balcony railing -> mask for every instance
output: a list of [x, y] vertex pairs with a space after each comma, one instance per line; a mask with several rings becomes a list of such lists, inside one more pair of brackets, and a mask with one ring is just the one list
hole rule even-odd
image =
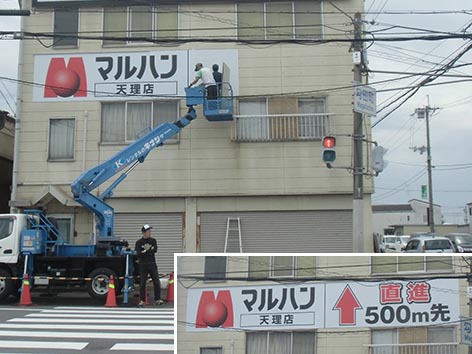
[[458, 343], [409, 343], [407, 344], [376, 344], [366, 345], [368, 348], [370, 354], [458, 354]]
[[332, 114], [323, 113], [321, 114], [289, 114], [267, 115], [244, 115], [234, 116], [234, 124], [232, 132], [232, 140], [240, 142], [262, 142], [319, 140], [325, 135], [332, 133], [330, 124]]

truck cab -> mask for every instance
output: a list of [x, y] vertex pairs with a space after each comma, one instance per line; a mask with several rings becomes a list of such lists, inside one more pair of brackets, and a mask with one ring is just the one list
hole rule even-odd
[[27, 225], [27, 219], [25, 214], [0, 214], [0, 263], [11, 264], [17, 263], [20, 252], [20, 246], [21, 232]]

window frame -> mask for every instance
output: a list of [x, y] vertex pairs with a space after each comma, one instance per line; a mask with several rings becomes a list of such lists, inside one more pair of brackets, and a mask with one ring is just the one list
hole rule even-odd
[[[48, 121], [48, 138], [47, 161], [50, 162], [68, 162], [75, 161], [76, 134], [77, 124], [76, 125], [77, 119], [74, 117], [50, 117]], [[70, 139], [72, 146], [72, 156], [63, 158], [52, 158], [51, 155], [52, 148], [51, 147], [51, 125], [52, 121], [58, 121], [60, 120], [66, 120], [73, 121], [73, 137], [74, 138]]]
[[65, 244], [66, 243], [73, 243], [75, 226], [74, 228], [75, 223], [75, 219], [74, 214], [66, 214], [57, 213], [53, 214], [48, 214], [48, 217], [51, 217], [57, 220], [68, 220], [70, 224], [69, 225], [69, 233], [70, 237], [68, 240], [64, 239]]
[[[288, 256], [290, 255], [282, 256], [268, 256], [249, 256], [247, 273], [249, 279], [266, 278], [274, 278], [293, 277], [295, 278], [300, 277], [315, 276], [317, 271], [316, 269], [317, 261], [317, 257], [313, 256]], [[274, 257], [292, 257], [292, 271], [291, 275], [274, 275]], [[306, 270], [301, 271], [297, 268], [303, 263], [302, 258], [313, 258], [313, 269], [311, 273]], [[252, 263], [257, 260], [260, 262], [263, 268], [268, 268], [267, 271], [257, 269], [250, 269]]]
[[[369, 261], [370, 263], [370, 274], [374, 275], [383, 274], [410, 274], [435, 273], [447, 273], [454, 272], [455, 265], [454, 256], [442, 256], [438, 255], [434, 256], [424, 256], [420, 255], [410, 256], [396, 256], [394, 255], [390, 256], [371, 256]], [[410, 259], [414, 257], [423, 257], [423, 270], [400, 270], [401, 262], [398, 261], [401, 259]], [[373, 261], [374, 258], [383, 259], [392, 258], [396, 258], [395, 262], [396, 264], [396, 271], [374, 271], [374, 267], [376, 266]], [[428, 268], [428, 259], [433, 259], [436, 258], [445, 258], [450, 259], [451, 265], [449, 269], [434, 269]], [[376, 264], [379, 266], [384, 266], [381, 264]]]
[[217, 350], [221, 350], [221, 353], [224, 354], [224, 347], [222, 346], [214, 346], [208, 347], [209, 346], [205, 347], [200, 347], [199, 350], [199, 354], [204, 354], [203, 350], [210, 350], [214, 349]]
[[[67, 38], [56, 40], [56, 38], [53, 38], [52, 48], [79, 48], [79, 40], [78, 36], [80, 31], [80, 22], [81, 16], [79, 8], [63, 9], [65, 8], [56, 8], [53, 12], [52, 21], [53, 35], [60, 35], [66, 33], [70, 33], [65, 31], [59, 32], [56, 31], [56, 12], [69, 13], [73, 11], [77, 13], [76, 29], [75, 34], [71, 34], [71, 37], [76, 36], [74, 45], [73, 43], [59, 44], [64, 40], [71, 40]], [[70, 21], [64, 22], [70, 25]]]
[[[204, 282], [222, 282], [226, 281], [227, 277], [228, 259], [228, 257], [224, 256], [204, 256], [203, 258]], [[224, 270], [223, 270], [219, 272], [213, 272], [210, 274], [214, 274], [214, 278], [213, 278], [207, 274], [209, 274], [209, 267], [215, 267], [216, 269], [220, 269], [221, 263], [220, 263], [224, 258]], [[218, 262], [210, 265], [210, 264], [206, 263], [210, 261], [211, 260], [219, 261]], [[216, 279], [219, 278], [221, 274], [224, 275], [220, 277], [223, 279]]]
[[265, 353], [257, 353], [260, 354], [270, 354], [269, 352], [270, 350], [271, 336], [276, 336], [280, 333], [285, 334], [290, 334], [290, 354], [295, 354], [294, 347], [294, 335], [298, 333], [302, 333], [311, 334], [313, 338], [313, 344], [312, 353], [315, 354], [317, 353], [317, 331], [281, 331], [283, 332], [277, 331], [256, 331], [254, 332], [250, 332], [246, 335], [245, 346], [246, 350], [245, 351], [247, 354], [248, 350], [248, 339], [252, 334], [256, 335], [265, 334], [267, 346]]
[[[315, 36], [309, 37], [305, 35], [297, 33], [297, 15], [295, 10], [296, 6], [297, 0], [287, 1], [283, 1], [279, 3], [275, 2], [265, 1], [262, 3], [263, 19], [262, 17], [263, 34], [264, 32], [263, 38], [256, 37], [252, 38], [248, 38], [248, 35], [240, 35], [239, 30], [236, 35], [238, 39], [247, 40], [261, 39], [266, 40], [291, 40], [311, 38], [316, 38], [320, 39], [324, 38], [324, 18], [323, 1], [319, 0], [320, 16], [319, 20], [320, 30], [320, 34]], [[290, 38], [282, 36], [278, 37], [272, 38], [268, 32], [267, 26], [268, 20], [268, 13], [270, 16], [270, 8], [268, 11], [267, 7], [273, 5], [282, 4], [284, 3], [289, 3], [291, 6], [291, 34]], [[236, 4], [236, 22], [239, 29], [240, 26], [239, 7], [240, 3]]]
[[[137, 5], [140, 6], [147, 6], [151, 7], [152, 14], [151, 23], [151, 39], [155, 40], [165, 38], [172, 38], [174, 37], [163, 36], [162, 33], [168, 31], [173, 33], [175, 30], [175, 36], [176, 40], [180, 37], [179, 33], [180, 23], [180, 4], [162, 4], [160, 5]], [[169, 8], [170, 6], [174, 7], [176, 16], [175, 28], [169, 29], [159, 29], [158, 23], [160, 14], [159, 9], [165, 8]], [[133, 35], [132, 18], [132, 9], [138, 6], [121, 6], [120, 8], [126, 8], [126, 28], [119, 32], [125, 33], [126, 38], [143, 37], [138, 34]], [[149, 45], [149, 41], [137, 41], [133, 40], [119, 41], [108, 40], [110, 41], [102, 40], [102, 46], [112, 46], [135, 45]], [[106, 10], [110, 10], [115, 9], [112, 7], [102, 7], [102, 32], [103, 36], [109, 36], [105, 30], [105, 24]]]
[[[130, 100], [126, 101], [101, 101], [100, 120], [100, 145], [126, 145], [134, 142], [138, 139], [154, 129], [162, 123], [171, 123], [178, 119], [180, 110], [181, 103], [180, 100]], [[118, 122], [122, 125], [123, 133], [119, 140], [109, 141], [111, 140], [104, 141], [102, 133], [105, 128], [103, 110], [104, 105], [114, 105], [112, 104], [124, 105], [124, 122]], [[151, 126], [144, 127], [139, 133], [139, 136], [133, 140], [128, 139], [128, 104], [151, 104], [151, 111], [150, 120]], [[155, 122], [155, 111], [159, 103], [173, 103], [175, 106], [175, 116], [168, 119], [170, 120], [166, 120]], [[166, 144], [176, 144], [180, 142], [180, 133], [178, 133], [166, 140]], [[112, 124], [109, 121], [108, 124]]]

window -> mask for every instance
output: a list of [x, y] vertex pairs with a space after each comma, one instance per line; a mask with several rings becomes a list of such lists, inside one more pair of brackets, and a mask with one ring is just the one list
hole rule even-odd
[[204, 276], [206, 280], [220, 280], [226, 278], [226, 257], [222, 256], [205, 256], [204, 261], [205, 261], [204, 268]]
[[[420, 353], [452, 353], [456, 352], [456, 345], [454, 341], [455, 336], [453, 327], [441, 327], [428, 328], [424, 327], [410, 328], [412, 327], [388, 330], [372, 330], [372, 349], [369, 353], [376, 354]], [[444, 345], [429, 345], [441, 343]]]
[[53, 219], [55, 224], [60, 232], [63, 238], [63, 241], [67, 243], [73, 243], [73, 233], [74, 235], [73, 226], [73, 215], [55, 214], [51, 214], [50, 213], [49, 218]]
[[372, 273], [387, 273], [410, 272], [436, 272], [438, 271], [443, 272], [447, 271], [449, 272], [453, 270], [453, 257], [443, 256], [410, 256], [406, 257], [398, 256], [372, 256], [371, 261]]
[[[104, 36], [109, 37], [124, 37], [152, 39], [173, 38], [178, 38], [178, 5], [160, 5], [158, 6], [138, 6], [115, 8], [104, 8]], [[125, 41], [118, 41], [111, 39], [105, 39], [102, 44], [106, 45], [121, 44], [127, 43]]]
[[75, 126], [75, 119], [50, 119], [49, 134], [49, 151], [48, 160], [51, 161], [70, 160], [74, 159]]
[[[330, 115], [326, 113], [326, 98], [308, 99], [303, 99], [287, 98], [289, 99], [249, 100], [243, 100], [239, 101], [239, 116], [237, 116], [236, 132], [238, 141], [288, 141], [311, 140], [319, 140], [324, 136], [328, 134], [329, 129]], [[290, 113], [297, 110], [298, 106], [298, 113]]]
[[251, 100], [249, 101], [239, 101], [239, 114], [246, 117], [239, 119], [237, 127], [238, 131], [238, 136], [244, 137], [249, 140], [256, 139], [269, 139], [269, 122], [266, 117], [268, 113], [267, 110], [267, 100]]
[[246, 337], [246, 354], [315, 354], [315, 333], [311, 332], [247, 332]]
[[79, 13], [78, 9], [68, 8], [69, 9], [54, 10], [54, 36], [55, 34], [53, 45], [55, 47], [73, 46], [77, 46], [78, 42], [78, 33]]
[[291, 276], [314, 276], [316, 273], [316, 257], [310, 256], [263, 256], [249, 256], [248, 277], [253, 279], [256, 278], [261, 278]]
[[[102, 113], [101, 142], [123, 143], [133, 141], [140, 137], [149, 131], [149, 129], [153, 129], [165, 122], [175, 121], [178, 117], [179, 101], [155, 101], [153, 102], [126, 102], [102, 103]], [[179, 140], [177, 135], [166, 141], [169, 142]]]
[[12, 218], [0, 218], [0, 240], [6, 238], [11, 235], [12, 231], [13, 231], [14, 219]]
[[328, 116], [324, 114], [326, 111], [326, 99], [321, 98], [319, 99], [300, 99], [298, 102], [298, 112], [301, 114], [298, 123], [299, 136], [308, 138], [315, 137], [320, 139], [324, 136], [328, 134], [329, 123]]
[[223, 354], [223, 348], [221, 347], [217, 347], [213, 348], [200, 348], [200, 354]]
[[237, 8], [238, 22], [238, 38], [247, 40], [260, 39], [269, 39], [273, 40], [298, 38], [302, 39], [313, 38], [320, 38], [322, 35], [322, 26], [321, 1], [298, 1], [292, 2], [289, 1], [285, 2], [280, 2], [252, 3], [248, 4], [244, 3], [239, 3]]
[[373, 330], [372, 333], [372, 338], [373, 350], [370, 352], [373, 354], [398, 354], [398, 346], [391, 346], [398, 344], [398, 331], [394, 330]]

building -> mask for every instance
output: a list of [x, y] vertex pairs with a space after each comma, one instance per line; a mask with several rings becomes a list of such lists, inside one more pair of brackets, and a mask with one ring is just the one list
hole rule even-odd
[[[230, 221], [235, 220], [243, 252], [351, 252], [355, 247], [353, 239], [353, 219], [352, 176], [347, 168], [351, 166], [352, 103], [352, 55], [349, 43], [319, 43], [315, 41], [344, 38], [346, 17], [338, 8], [352, 14], [363, 9], [362, 0], [308, 1], [175, 1], [171, 2], [147, 1], [147, 5], [136, 6], [136, 1], [75, 1], [29, 0], [24, 2], [32, 15], [23, 19], [23, 36], [40, 39], [21, 41], [20, 79], [35, 84], [23, 86], [20, 93], [22, 104], [18, 111], [21, 123], [11, 205], [19, 209], [41, 206], [54, 215], [73, 243], [86, 243], [94, 231], [92, 215], [73, 200], [69, 186], [81, 173], [105, 161], [136, 139], [137, 133], [166, 121], [174, 121], [186, 113], [184, 89], [193, 79], [195, 63], [200, 62], [209, 67], [216, 62], [223, 71], [223, 79], [232, 85], [235, 109], [233, 121], [211, 122], [204, 118], [201, 107], [197, 107], [198, 118], [164, 146], [150, 153], [145, 162], [131, 173], [107, 202], [115, 209], [115, 234], [132, 241], [139, 237], [141, 224], [154, 225], [160, 244], [162, 271], [172, 269], [172, 254], [178, 252], [223, 252]], [[364, 250], [371, 250], [371, 207], [372, 179], [366, 179], [364, 185]], [[327, 169], [321, 158], [321, 138], [329, 133], [337, 136], [335, 168]], [[100, 194], [108, 187], [107, 183], [97, 189]], [[341, 23], [343, 35], [333, 26]], [[308, 39], [313, 45], [296, 43]], [[370, 136], [370, 127], [364, 134]]]
[[8, 204], [10, 199], [9, 197], [11, 192], [14, 148], [15, 130], [15, 120], [6, 111], [0, 111], [0, 171], [3, 171], [0, 175], [0, 213], [8, 213], [10, 209]]
[[[403, 234], [403, 231], [398, 230], [398, 226], [402, 226], [406, 228], [415, 226], [414, 231], [429, 231], [428, 221], [429, 209], [429, 202], [417, 199], [410, 199], [407, 204], [379, 205], [372, 205], [373, 232], [382, 235], [386, 235]], [[440, 226], [442, 223], [441, 205], [433, 204], [434, 214], [434, 221], [435, 225]]]
[[461, 328], [460, 315], [468, 316], [466, 272], [468, 268], [461, 257], [357, 256], [320, 256], [302, 255], [286, 256], [280, 255], [217, 256], [177, 255], [177, 353], [182, 354], [192, 353], [211, 354], [231, 353], [236, 354], [337, 353], [368, 354], [401, 353], [419, 354], [424, 353], [467, 353], [467, 346], [459, 345]]

